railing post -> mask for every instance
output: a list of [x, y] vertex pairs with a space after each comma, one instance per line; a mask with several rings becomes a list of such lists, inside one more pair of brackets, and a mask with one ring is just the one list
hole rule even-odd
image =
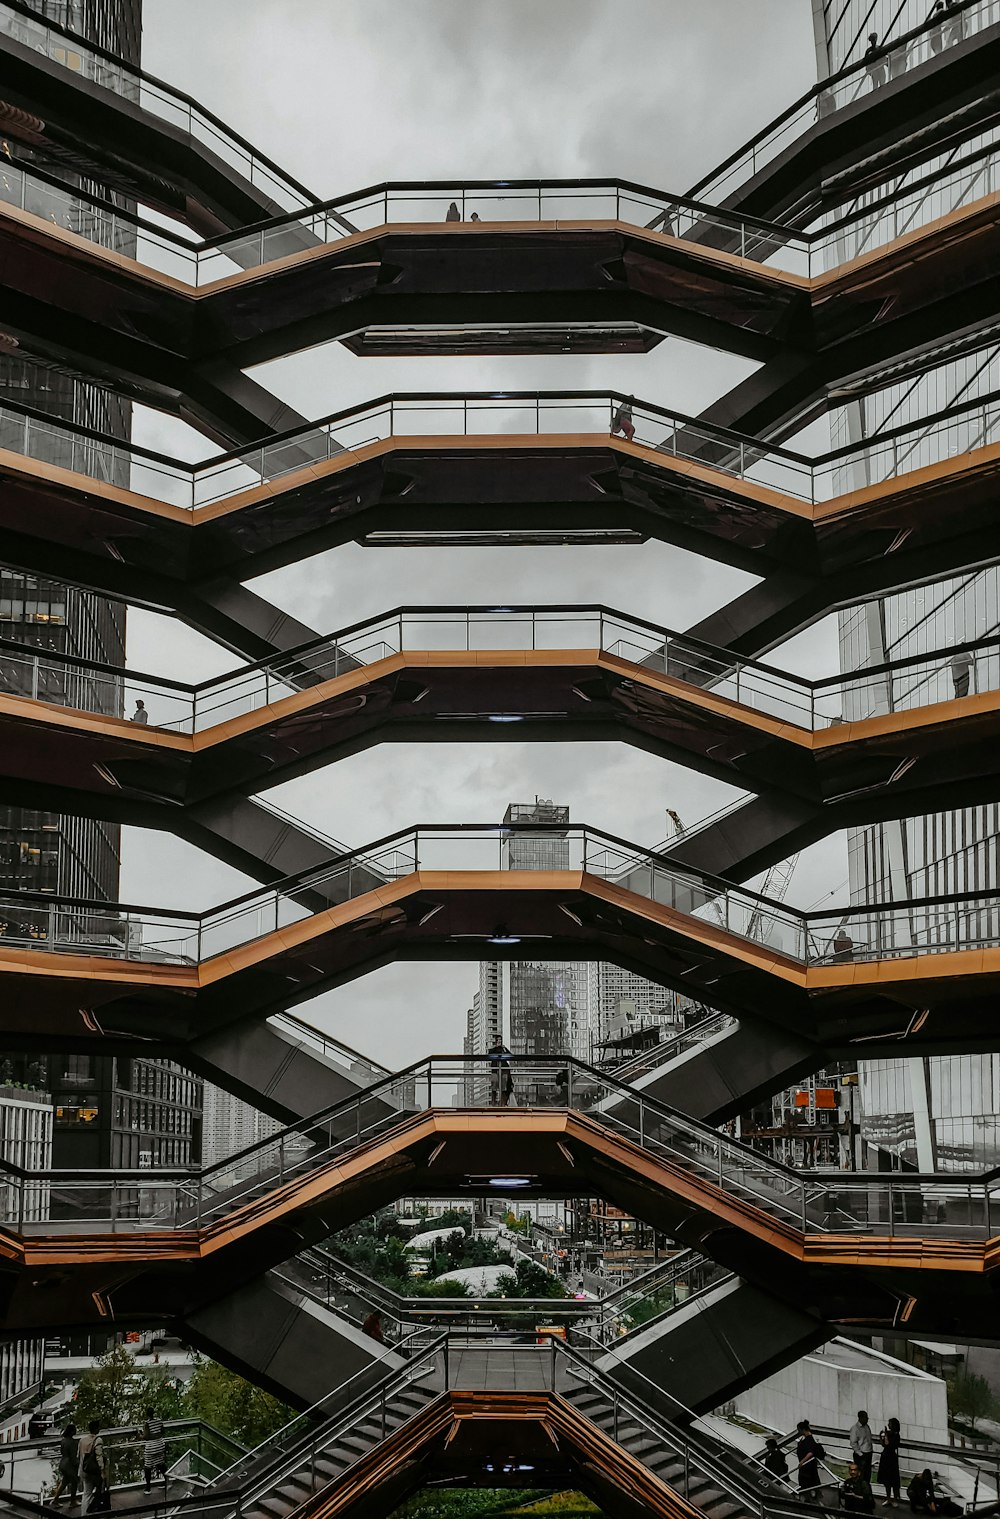
[[428, 1060], [427, 1073], [427, 1108], [433, 1108], [432, 1069], [432, 1063]]

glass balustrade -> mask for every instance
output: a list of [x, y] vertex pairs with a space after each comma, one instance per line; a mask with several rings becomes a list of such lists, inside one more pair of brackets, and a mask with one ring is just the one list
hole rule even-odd
[[[987, 1177], [795, 1171], [662, 1104], [641, 1091], [577, 1061], [517, 1056], [501, 1062], [437, 1055], [404, 1070], [348, 1100], [312, 1116], [306, 1133], [300, 1123], [200, 1173], [27, 1171], [7, 1163], [0, 1164], [0, 1201], [5, 1225], [33, 1238], [96, 1232], [170, 1234], [175, 1249], [187, 1234], [224, 1229], [248, 1215], [259, 1222], [286, 1207], [295, 1208], [300, 1185], [344, 1156], [391, 1134], [398, 1145], [400, 1124], [419, 1123], [422, 1114], [485, 1107], [495, 1112], [574, 1110], [593, 1125], [593, 1143], [601, 1150], [621, 1139], [663, 1162], [686, 1187], [702, 1191], [706, 1207], [718, 1212], [720, 1193], [739, 1204], [740, 1228], [784, 1231], [788, 1237], [846, 1235], [980, 1241], [994, 1236], [999, 1178]], [[494, 1183], [480, 1176], [467, 1178], [471, 1196], [495, 1185], [506, 1196], [510, 1183], [505, 1174]]]
[[[497, 872], [511, 869], [510, 845], [520, 832], [515, 825], [424, 825], [200, 915], [149, 910], [22, 893], [0, 894], [0, 936], [12, 945], [57, 954], [140, 961], [152, 966], [192, 967], [312, 916], [306, 903], [317, 892], [329, 904], [346, 902], [419, 871]], [[723, 881], [700, 874], [588, 827], [558, 829], [560, 868], [567, 873], [589, 875], [694, 920], [684, 931], [713, 939], [718, 932], [759, 945], [805, 967], [830, 967], [995, 947], [1000, 941], [1000, 893], [988, 892], [804, 913]], [[519, 934], [505, 929], [501, 939], [482, 938], [482, 946], [520, 944]], [[545, 828], [533, 824], [526, 832], [535, 839]], [[733, 953], [733, 947], [720, 942], [720, 952]]]
[[[631, 674], [663, 676], [688, 688], [688, 699], [728, 720], [737, 716], [730, 704], [808, 732], [916, 709], [951, 699], [1000, 689], [1000, 637], [988, 638], [908, 658], [889, 665], [814, 681], [724, 651], [604, 607], [400, 608], [357, 627], [196, 686], [79, 660], [59, 653], [0, 640], [0, 693], [85, 712], [130, 720], [141, 701], [150, 729], [182, 734], [201, 733], [270, 708], [304, 690], [374, 666], [396, 654], [501, 651], [603, 653]], [[347, 853], [346, 846], [329, 840], [331, 853]], [[960, 676], [968, 677], [963, 693]]]
[[487, 1299], [481, 1302], [470, 1298], [443, 1299], [411, 1298], [400, 1295], [338, 1258], [333, 1251], [317, 1246], [274, 1269], [273, 1274], [323, 1306], [360, 1325], [371, 1312], [379, 1312], [387, 1339], [394, 1342], [418, 1324], [457, 1324], [487, 1335], [536, 1324], [540, 1319], [567, 1325], [572, 1336], [578, 1326], [607, 1344], [634, 1332], [631, 1315], [641, 1307], [644, 1327], [649, 1324], [649, 1305], [661, 1305], [664, 1313], [716, 1282], [725, 1273], [710, 1260], [695, 1250], [683, 1250], [647, 1270], [627, 1284], [597, 1297]]
[[85, 240], [92, 251], [95, 243], [182, 286], [201, 290], [298, 255], [311, 256], [322, 246], [338, 244], [351, 235], [390, 228], [396, 231], [438, 224], [490, 229], [502, 226], [606, 227], [609, 223], [695, 245], [710, 259], [724, 261], [734, 270], [747, 263], [780, 275], [783, 289], [824, 276], [857, 257], [859, 246], [873, 252], [889, 243], [893, 229], [906, 230], [940, 201], [941, 215], [957, 206], [969, 216], [991, 204], [990, 185], [971, 170], [964, 180], [955, 168], [942, 168], [938, 192], [928, 187], [897, 191], [898, 211], [875, 227], [873, 208], [852, 212], [811, 231], [769, 222], [699, 202], [618, 181], [538, 181], [526, 186], [514, 181], [486, 185], [387, 184], [200, 243], [168, 226], [164, 218], [154, 221], [51, 179], [45, 172], [9, 158], [0, 171], [0, 200]]
[[60, 30], [36, 14], [30, 14], [0, 2], [0, 33], [64, 68], [71, 73], [140, 107], [170, 126], [182, 130], [274, 201], [281, 210], [292, 211], [309, 203], [311, 197], [306, 190], [194, 100], [124, 61], [107, 53], [77, 35]]
[[[1000, 21], [1000, 0], [970, 0], [938, 23], [920, 26], [885, 48], [876, 64], [856, 63], [811, 91], [695, 188], [701, 199], [667, 197], [639, 186], [557, 182], [382, 186], [315, 207], [307, 190], [193, 99], [77, 37], [8, 4], [0, 4], [0, 32], [189, 135], [288, 212], [298, 213], [296, 220], [253, 229], [225, 240], [217, 249], [208, 244], [187, 268], [202, 283], [201, 261], [209, 278], [391, 222], [461, 221], [624, 220], [754, 258], [810, 272], [810, 242], [787, 229], [774, 229], [703, 203], [724, 201], [810, 128], [888, 83], [937, 59], [945, 50]], [[96, 239], [135, 256], [143, 235], [118, 233], [109, 228]], [[82, 230], [81, 217], [96, 214], [59, 208], [56, 219], [71, 230]], [[145, 251], [155, 260], [172, 255], [155, 235]]]
[[1000, 22], [1000, 0], [969, 0], [960, 8], [931, 25], [921, 25], [884, 48], [874, 68], [863, 62], [854, 63], [837, 75], [817, 85], [693, 188], [691, 194], [720, 204], [730, 198], [812, 128], [894, 80], [938, 58], [954, 45]]
[[[143, 498], [192, 511], [226, 501], [236, 510], [259, 499], [246, 495], [339, 458], [348, 464], [359, 451], [392, 439], [416, 444], [469, 436], [505, 439], [528, 436], [596, 440], [615, 436], [615, 422], [625, 398], [615, 393], [569, 392], [536, 394], [399, 396], [382, 399], [354, 411], [311, 424], [294, 434], [192, 465], [26, 412], [9, 403], [0, 406], [0, 448]], [[1000, 442], [1000, 398], [990, 396], [817, 459], [707, 426], [694, 419], [642, 402], [630, 402], [634, 442], [664, 456], [663, 463], [680, 459], [712, 475], [721, 474], [760, 490], [760, 509], [787, 510], [782, 497], [818, 506], [844, 494], [895, 480], [906, 490], [908, 475], [959, 456], [971, 456]]]

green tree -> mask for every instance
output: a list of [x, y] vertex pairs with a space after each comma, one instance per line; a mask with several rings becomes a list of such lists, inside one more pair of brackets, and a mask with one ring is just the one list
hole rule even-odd
[[417, 1296], [429, 1297], [460, 1298], [469, 1296], [468, 1283], [453, 1280], [445, 1277], [440, 1279], [419, 1282], [413, 1285]]
[[[149, 1406], [163, 1419], [182, 1417], [183, 1396], [167, 1368], [139, 1368], [130, 1350], [120, 1343], [95, 1360], [93, 1369], [82, 1375], [76, 1392], [73, 1419], [80, 1433], [95, 1419], [103, 1429], [142, 1426]], [[141, 1435], [120, 1444], [105, 1441], [115, 1483], [134, 1480], [142, 1470]]]
[[296, 1411], [270, 1394], [214, 1361], [199, 1358], [187, 1387], [184, 1403], [185, 1416], [199, 1418], [251, 1448], [255, 1447], [296, 1417]]
[[123, 1345], [115, 1345], [95, 1361], [93, 1369], [84, 1373], [80, 1380], [75, 1400], [74, 1421], [81, 1430], [95, 1418], [104, 1429], [142, 1424], [147, 1407], [151, 1407], [163, 1418], [179, 1418], [182, 1404], [182, 1396], [167, 1369], [139, 1368], [131, 1352]]
[[372, 1265], [373, 1273], [377, 1279], [383, 1281], [389, 1278], [405, 1284], [410, 1276], [410, 1262], [404, 1243], [399, 1239], [392, 1237], [387, 1240], [384, 1248], [376, 1251]]
[[974, 1431], [977, 1419], [992, 1416], [997, 1410], [997, 1401], [986, 1378], [962, 1370], [949, 1383], [949, 1405], [952, 1413], [968, 1419]]

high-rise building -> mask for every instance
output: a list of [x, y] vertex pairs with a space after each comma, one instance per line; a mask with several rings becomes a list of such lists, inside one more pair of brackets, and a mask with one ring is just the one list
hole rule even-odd
[[[27, 1170], [44, 1170], [52, 1165], [53, 1108], [47, 1092], [23, 1087], [16, 1088], [0, 1085], [0, 1159]], [[35, 1337], [0, 1341], [0, 1416], [11, 1405], [41, 1384], [44, 1370], [44, 1341]], [[25, 1217], [36, 1223], [49, 1217], [49, 1187], [41, 1183], [24, 1194]], [[18, 1208], [7, 1208], [7, 1216], [17, 1216]]]
[[[934, 1170], [988, 1169], [1000, 1162], [1000, 1064], [995, 1056], [963, 1055], [948, 1058], [882, 1059], [861, 1062], [859, 1073], [863, 1133], [871, 1164]], [[854, 903], [910, 899], [996, 887], [1000, 806], [991, 804], [853, 829], [848, 838], [850, 891]], [[1000, 572], [994, 568], [915, 588], [847, 610], [840, 615], [840, 665], [845, 671], [883, 664], [994, 634], [1000, 624]], [[902, 379], [873, 374], [865, 392], [831, 413], [833, 446], [844, 447], [996, 391], [1000, 383], [1000, 348], [985, 340], [981, 348]], [[917, 193], [906, 202], [908, 231], [998, 187], [998, 131], [969, 128], [970, 146], [975, 132], [977, 171], [945, 175], [951, 157], [919, 158], [914, 168], [894, 177], [892, 207], [878, 209], [883, 189], [878, 185], [856, 198], [857, 208], [873, 203], [872, 217], [841, 233], [836, 252], [838, 262], [878, 242], [881, 223], [897, 234], [898, 198], [912, 181]], [[928, 7], [920, 0], [850, 0], [836, 7], [812, 0], [819, 78], [824, 78], [863, 56], [871, 32], [889, 42], [927, 21]], [[938, 683], [941, 697], [952, 694], [946, 659], [888, 682], [883, 676], [847, 692], [846, 717], [863, 701], [866, 714], [927, 702], [927, 683]], [[949, 454], [996, 441], [995, 419], [984, 407], [949, 422]], [[964, 10], [946, 20], [935, 51], [972, 36], [982, 20]], [[833, 487], [839, 492], [873, 483], [867, 464], [853, 463], [839, 471]], [[897, 474], [924, 462], [918, 433], [892, 467]], [[950, 139], [947, 153], [963, 164], [962, 148]], [[939, 175], [922, 196], [918, 182]]]
[[202, 1162], [204, 1166], [214, 1165], [276, 1133], [282, 1127], [277, 1121], [228, 1092], [210, 1083], [205, 1083], [203, 1098], [202, 1143]]
[[[131, 1091], [133, 1075], [141, 1084], [159, 1063], [88, 1057], [37, 1058], [4, 1056], [4, 1066], [42, 1087], [37, 1096], [15, 1103], [25, 1127], [45, 1130], [45, 1154], [36, 1156], [38, 1166], [137, 1165], [143, 1150], [167, 1163], [173, 1154], [190, 1156], [190, 1129], [201, 1116], [170, 1103], [152, 1109], [147, 1098]], [[49, 892], [97, 900], [119, 897], [120, 827], [105, 821], [0, 805], [0, 890]], [[122, 667], [125, 653], [125, 606], [68, 585], [0, 567], [0, 638]], [[57, 445], [44, 426], [44, 415], [93, 427], [125, 439], [131, 431], [131, 403], [89, 380], [6, 347], [0, 350], [0, 400], [11, 399], [41, 414], [28, 451], [40, 457], [53, 457]], [[36, 0], [27, 8], [138, 64], [140, 54], [141, 0]], [[42, 1378], [42, 1342], [17, 1340], [0, 1349], [0, 1407], [29, 1391]], [[49, 164], [42, 149], [4, 142], [7, 157], [23, 156], [67, 182], [82, 182], [65, 164]], [[97, 710], [118, 712], [119, 691], [111, 682], [92, 686], [89, 699]], [[200, 1083], [165, 1065], [158, 1079], [200, 1089]], [[136, 1114], [154, 1123], [145, 1133], [131, 1126], [133, 1094]], [[3, 1122], [11, 1122], [10, 1099], [4, 1099]], [[99, 228], [80, 227], [81, 234], [100, 238]]]
[[[508, 978], [511, 1050], [516, 1054], [543, 1056], [585, 1052], [589, 1043], [589, 978], [587, 965], [576, 962], [541, 962], [519, 961], [510, 965]], [[568, 870], [570, 865], [569, 808], [537, 797], [533, 803], [508, 805], [503, 824], [516, 826], [518, 831], [504, 836], [503, 867], [510, 870]], [[536, 834], [529, 831], [532, 824], [546, 825]]]
[[[486, 961], [480, 963], [480, 987], [467, 1014], [465, 1054], [485, 1053], [498, 1032], [502, 1034], [505, 993], [508, 1007], [510, 1048], [516, 1053], [543, 1055], [571, 1054], [590, 1062], [609, 1034], [621, 1024], [676, 1026], [685, 1000], [658, 984], [610, 962], [513, 962], [505, 975], [502, 962]], [[570, 868], [569, 807], [538, 797], [531, 803], [508, 805], [503, 824], [517, 826], [518, 831], [505, 836], [502, 859], [503, 867], [511, 870], [565, 870]], [[530, 832], [531, 824], [546, 825], [536, 835]]]
[[[53, 1163], [58, 1166], [165, 1164], [185, 1166], [200, 1161], [200, 1082], [174, 1063], [81, 1056], [6, 1058], [12, 1073], [48, 1087], [54, 1111]], [[94, 900], [119, 899], [120, 827], [102, 820], [0, 806], [0, 891], [48, 892]], [[125, 664], [125, 605], [70, 586], [0, 567], [0, 638], [119, 667]], [[93, 381], [20, 353], [0, 352], [0, 393], [39, 413], [36, 425], [24, 417], [4, 419], [3, 426], [32, 427], [28, 453], [61, 464], [67, 438], [46, 428], [44, 416], [91, 427], [123, 440], [131, 437], [132, 403]], [[28, 9], [71, 30], [133, 64], [140, 62], [141, 0], [38, 0]], [[75, 686], [70, 706], [85, 701], [93, 710], [121, 713], [121, 692], [116, 680]], [[7, 145], [14, 162], [22, 155], [63, 182], [79, 186], [82, 177], [60, 159], [48, 160], [44, 147]], [[128, 486], [126, 460], [109, 448], [104, 475]], [[56, 667], [33, 676], [25, 663], [23, 679], [42, 678], [51, 686], [68, 677]], [[84, 188], [126, 204], [118, 192], [88, 180]], [[102, 220], [78, 228], [81, 235], [101, 240]], [[30, 17], [24, 17], [25, 42], [32, 43]], [[68, 48], [64, 66], [73, 68], [74, 52]], [[11, 18], [12, 35], [17, 36], [18, 18]]]

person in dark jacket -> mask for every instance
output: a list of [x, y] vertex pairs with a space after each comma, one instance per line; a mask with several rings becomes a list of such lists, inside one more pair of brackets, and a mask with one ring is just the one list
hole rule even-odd
[[70, 1506], [76, 1502], [79, 1480], [79, 1459], [77, 1445], [75, 1424], [70, 1423], [65, 1426], [60, 1440], [58, 1468], [58, 1480], [49, 1500], [53, 1505], [60, 1501], [64, 1489], [68, 1489], [68, 1502]]
[[874, 1513], [875, 1504], [870, 1483], [862, 1473], [856, 1461], [849, 1464], [847, 1477], [841, 1486], [841, 1497], [843, 1509], [863, 1513]]
[[962, 1514], [961, 1508], [948, 1498], [936, 1495], [933, 1476], [929, 1468], [924, 1470], [912, 1478], [908, 1488], [908, 1497], [912, 1512], [944, 1516], [948, 1519], [955, 1519]]
[[812, 1434], [808, 1421], [802, 1420], [797, 1425], [797, 1434], [796, 1457], [799, 1489], [809, 1489], [819, 1487], [821, 1483], [819, 1464], [826, 1452]]
[[381, 1316], [377, 1311], [373, 1311], [366, 1318], [362, 1326], [363, 1333], [380, 1343], [385, 1345], [385, 1339]]
[[900, 1425], [898, 1418], [890, 1418], [880, 1434], [880, 1440], [882, 1447], [877, 1474], [877, 1481], [884, 1486], [886, 1493], [886, 1507], [900, 1500], [900, 1477], [899, 1454], [901, 1440]]
[[777, 1441], [774, 1437], [770, 1437], [765, 1441], [766, 1453], [763, 1459], [763, 1465], [768, 1472], [777, 1477], [786, 1477], [788, 1472], [788, 1463], [786, 1457], [779, 1447]]
[[634, 438], [635, 430], [632, 411], [634, 397], [630, 397], [625, 401], [621, 403], [614, 414], [611, 425], [611, 436], [621, 433], [627, 441], [631, 442]]
[[868, 47], [864, 54], [864, 59], [873, 90], [877, 89], [885, 83], [886, 77], [885, 50], [879, 43], [877, 31], [868, 35]]

